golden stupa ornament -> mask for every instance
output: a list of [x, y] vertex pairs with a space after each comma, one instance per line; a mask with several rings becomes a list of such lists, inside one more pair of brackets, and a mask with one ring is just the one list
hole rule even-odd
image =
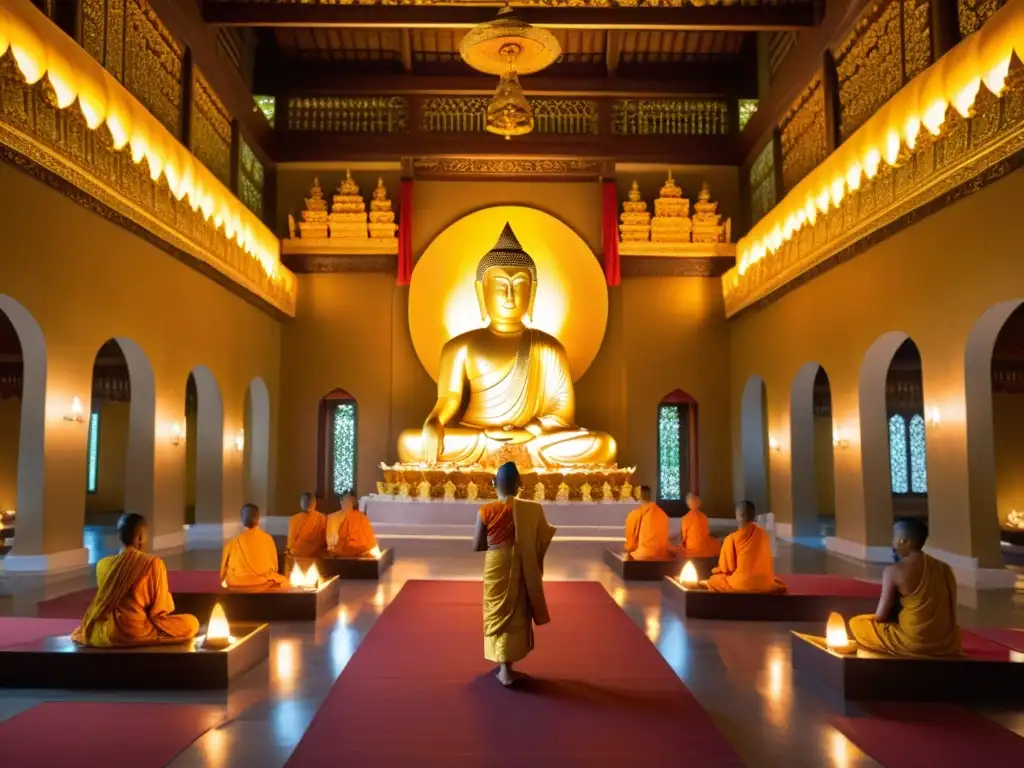
[[508, 138], [532, 132], [534, 125], [532, 110], [519, 83], [519, 76], [539, 72], [557, 60], [561, 53], [559, 42], [550, 32], [532, 26], [516, 18], [507, 4], [495, 20], [479, 25], [468, 32], [460, 44], [460, 55], [467, 64], [480, 72], [499, 75], [501, 79], [487, 111], [486, 126], [488, 131]]

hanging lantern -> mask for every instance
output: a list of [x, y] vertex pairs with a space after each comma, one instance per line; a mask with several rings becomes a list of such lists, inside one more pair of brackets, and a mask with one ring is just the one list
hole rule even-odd
[[486, 131], [503, 136], [509, 141], [511, 137], [530, 133], [534, 127], [534, 120], [532, 110], [522, 91], [516, 72], [510, 68], [509, 72], [502, 76], [497, 89], [488, 107], [486, 115]]

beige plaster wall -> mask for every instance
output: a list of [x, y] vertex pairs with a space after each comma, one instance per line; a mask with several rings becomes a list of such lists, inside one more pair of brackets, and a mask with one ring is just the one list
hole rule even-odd
[[[213, 371], [223, 397], [225, 435], [233, 437], [242, 424], [244, 398], [249, 381], [260, 375], [271, 392], [271, 469], [274, 465], [280, 361], [280, 322], [134, 234], [108, 221], [9, 165], [0, 164], [0, 291], [25, 307], [41, 328], [47, 348], [45, 436], [45, 474], [29, 479], [43, 490], [42, 510], [19, 510], [17, 554], [50, 553], [81, 548], [85, 497], [87, 425], [64, 421], [74, 395], [89, 403], [93, 364], [98, 349], [110, 337], [127, 337], [141, 346], [153, 371], [156, 401], [154, 479], [150, 509], [152, 534], [180, 533], [184, 514], [184, 448], [170, 445], [170, 425], [184, 420], [185, 385], [190, 368], [203, 363]], [[224, 506], [226, 519], [234, 519], [242, 499], [241, 455], [224, 446]]]
[[[972, 371], [986, 381], [990, 355], [968, 369], [964, 359], [969, 336], [985, 313], [999, 303], [1024, 299], [1024, 274], [1019, 223], [1020, 200], [1024, 194], [1024, 171], [1018, 171], [901, 231], [840, 266], [825, 273], [761, 309], [747, 312], [731, 321], [731, 388], [734, 479], [742, 486], [740, 442], [740, 402], [744, 385], [754, 373], [763, 377], [767, 385], [769, 432], [780, 441], [781, 451], [770, 454], [772, 508], [780, 521], [791, 520], [789, 420], [789, 392], [799, 367], [813, 361], [823, 365], [830, 379], [834, 425], [851, 445], [835, 452], [837, 537], [866, 545], [885, 546], [890, 539], [891, 501], [883, 484], [865, 485], [864, 461], [888, 464], [883, 449], [877, 457], [862, 451], [858, 378], [868, 349], [889, 331], [909, 335], [920, 349], [926, 410], [939, 407], [942, 424], [928, 430], [929, 512], [933, 547], [995, 565], [1000, 563], [991, 464], [977, 448], [969, 456], [965, 378]], [[972, 420], [972, 446], [991, 445], [991, 419]]]

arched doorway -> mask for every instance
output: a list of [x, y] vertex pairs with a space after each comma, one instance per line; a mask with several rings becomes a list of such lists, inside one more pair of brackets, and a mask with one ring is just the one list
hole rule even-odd
[[[44, 438], [44, 424], [46, 393], [46, 350], [42, 331], [30, 313], [19, 303], [9, 297], [0, 295], [0, 526], [0, 555], [7, 554], [12, 542], [17, 539], [17, 553], [40, 553], [43, 540]], [[17, 558], [12, 557], [7, 562], [8, 569]]]
[[88, 421], [84, 547], [90, 550], [90, 561], [95, 561], [114, 545], [109, 536], [119, 516], [125, 512], [134, 512], [147, 518], [152, 529], [155, 435], [155, 388], [152, 367], [140, 346], [128, 338], [109, 339], [98, 351], [94, 362], [91, 401]]
[[801, 366], [793, 382], [790, 405], [792, 496], [793, 513], [791, 534], [795, 537], [814, 537], [834, 534], [834, 448], [842, 444], [842, 438], [835, 431], [833, 426], [829, 380], [824, 368], [815, 362]]
[[758, 514], [770, 513], [769, 458], [768, 412], [766, 384], [759, 375], [753, 375], [748, 380], [742, 393], [741, 408], [742, 496], [754, 503]]
[[695, 398], [678, 388], [663, 398], [658, 407], [658, 479], [657, 498], [662, 507], [671, 514], [677, 511], [680, 515], [684, 510], [684, 501], [687, 493], [699, 493], [698, 434], [698, 405]]
[[243, 455], [243, 491], [245, 503], [254, 503], [262, 510], [269, 510], [270, 486], [270, 400], [269, 391], [263, 379], [257, 376], [251, 382], [247, 390], [245, 401]]
[[345, 390], [337, 388], [325, 395], [320, 402], [318, 418], [318, 468], [317, 479], [318, 497], [327, 502], [330, 508], [339, 504], [341, 495], [347, 491], [358, 493], [357, 482], [357, 443], [358, 409], [356, 400]]
[[889, 445], [890, 478], [893, 503], [894, 517], [915, 517], [928, 521], [927, 492], [926, 427], [920, 353], [914, 343], [909, 337], [897, 349], [890, 363], [886, 380], [886, 410]]
[[224, 426], [222, 397], [216, 380], [209, 368], [199, 365], [191, 371], [186, 383], [185, 435], [186, 467], [186, 499], [185, 524], [220, 524], [224, 518], [223, 499]]

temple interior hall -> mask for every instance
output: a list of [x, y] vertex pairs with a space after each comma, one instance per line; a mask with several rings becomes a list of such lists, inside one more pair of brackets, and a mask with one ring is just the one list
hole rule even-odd
[[0, 6], [0, 765], [206, 768], [614, 766], [647, 762], [711, 768], [899, 768], [1024, 765], [1024, 20], [1024, 0], [5, 0]]

